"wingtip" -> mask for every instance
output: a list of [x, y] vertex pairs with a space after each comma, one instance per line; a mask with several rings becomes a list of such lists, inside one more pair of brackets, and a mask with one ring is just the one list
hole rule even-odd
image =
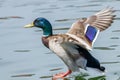
[[104, 14], [110, 12], [108, 13], [112, 14], [117, 11], [113, 8], [115, 7], [110, 7], [108, 6], [104, 8], [94, 15], [99, 15]]

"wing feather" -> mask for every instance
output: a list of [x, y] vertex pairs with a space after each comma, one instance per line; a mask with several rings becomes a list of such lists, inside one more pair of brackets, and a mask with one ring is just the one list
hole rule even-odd
[[90, 24], [92, 26], [97, 28], [101, 31], [102, 31], [108, 28], [109, 26], [110, 28], [110, 26], [113, 22], [115, 15], [112, 14], [116, 11], [113, 10], [113, 8], [106, 8], [102, 10], [92, 16], [88, 18], [87, 19], [85, 22], [85, 24]]
[[[85, 18], [81, 20], [79, 20], [74, 23], [73, 23], [71, 27], [67, 33], [67, 34], [72, 35], [71, 37], [80, 41], [78, 42], [82, 42], [79, 44], [82, 44], [83, 42], [84, 40], [84, 43], [85, 43], [87, 43], [82, 45], [84, 45], [85, 46], [89, 46], [90, 49], [93, 45], [93, 44], [97, 37], [99, 33], [99, 31], [101, 31], [105, 30], [110, 27], [113, 22], [115, 15], [112, 14], [116, 11], [112, 9], [114, 8], [110, 8], [108, 7], [104, 9], [91, 16], [87, 18]], [[93, 41], [91, 41], [87, 38], [89, 37], [86, 37], [86, 31], [87, 29], [89, 33], [87, 33], [87, 36], [91, 36], [91, 32], [93, 35], [94, 32], [95, 35], [96, 36], [92, 36]], [[91, 29], [87, 27], [92, 27], [96, 28], [92, 30], [90, 30]], [[90, 31], [94, 31], [92, 32]], [[79, 37], [80, 39], [78, 39]], [[89, 48], [87, 47], [85, 47], [87, 48]], [[75, 37], [72, 37], [73, 36]], [[81, 40], [83, 40], [81, 41], [80, 40]]]

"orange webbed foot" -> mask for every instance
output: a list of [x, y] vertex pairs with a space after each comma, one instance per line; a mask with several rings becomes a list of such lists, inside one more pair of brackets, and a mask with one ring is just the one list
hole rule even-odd
[[62, 73], [64, 72], [56, 74], [55, 74], [52, 79], [52, 80], [63, 79], [68, 75], [71, 74], [72, 71], [70, 70], [66, 71], [68, 72]]

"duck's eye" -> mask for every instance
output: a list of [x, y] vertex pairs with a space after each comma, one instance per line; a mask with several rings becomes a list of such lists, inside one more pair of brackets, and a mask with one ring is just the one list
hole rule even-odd
[[35, 26], [39, 27], [43, 26], [43, 21], [39, 20], [35, 20], [34, 23]]
[[40, 20], [35, 20], [35, 23], [40, 23]]
[[37, 27], [39, 22], [39, 21], [36, 20], [34, 23]]

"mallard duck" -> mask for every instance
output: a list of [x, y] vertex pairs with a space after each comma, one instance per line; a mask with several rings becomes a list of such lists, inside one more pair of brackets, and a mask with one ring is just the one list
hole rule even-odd
[[91, 16], [90, 17], [78, 20], [72, 24], [71, 28], [69, 29], [67, 33], [63, 34], [53, 34], [52, 27], [51, 23], [46, 19], [42, 17], [40, 17], [34, 20], [31, 24], [25, 25], [26, 28], [29, 28], [34, 26], [42, 29], [43, 31], [42, 41], [44, 45], [52, 51], [63, 60], [63, 62], [67, 65], [68, 69], [68, 71], [64, 73], [60, 73], [53, 76], [53, 78], [62, 78], [72, 73], [73, 72], [79, 72], [79, 68], [81, 68], [87, 70], [86, 67], [89, 67], [98, 69], [98, 70], [103, 72], [105, 71], [105, 67], [101, 66], [99, 61], [94, 57], [90, 54], [90, 50], [92, 50], [93, 45], [99, 33], [105, 30], [110, 26], [114, 19], [115, 15], [113, 15], [114, 11], [112, 8], [106, 8], [102, 10]]

